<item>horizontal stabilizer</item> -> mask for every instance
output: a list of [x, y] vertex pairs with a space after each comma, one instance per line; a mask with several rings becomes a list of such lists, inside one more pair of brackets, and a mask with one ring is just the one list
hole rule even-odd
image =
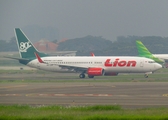
[[3, 56], [3, 57], [12, 59], [19, 60], [30, 61], [29, 59], [23, 58], [19, 58], [13, 57]]
[[6, 58], [14, 59], [19, 61], [21, 63], [25, 65], [27, 65], [27, 63], [28, 63], [32, 60], [24, 58], [19, 58], [13, 57], [3, 56]]

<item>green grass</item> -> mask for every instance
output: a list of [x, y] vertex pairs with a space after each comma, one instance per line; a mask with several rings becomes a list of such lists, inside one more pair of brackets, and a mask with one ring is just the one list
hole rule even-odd
[[119, 119], [126, 120], [134, 119], [141, 120], [156, 120], [154, 119], [163, 120], [167, 120], [168, 118], [168, 108], [155, 108], [135, 109], [122, 109], [119, 105], [111, 106], [107, 105], [87, 106], [37, 106], [19, 105], [13, 105], [9, 106], [5, 105], [0, 105], [0, 119], [9, 119], [9, 120], [13, 119], [26, 120], [33, 120], [31, 119], [40, 120], [121, 120]]
[[79, 79], [79, 73], [62, 73], [48, 72], [40, 70], [0, 70], [0, 83], [12, 82], [13, 83], [19, 83], [40, 82], [61, 82], [168, 82], [168, 69], [164, 68], [159, 70], [153, 74], [149, 74], [149, 78], [144, 78], [144, 74], [120, 74], [117, 76], [96, 76], [92, 79], [88, 79], [87, 75], [85, 79]]
[[[107, 105], [85, 106], [58, 106], [54, 105], [48, 106], [39, 106], [19, 105], [0, 105], [0, 120], [12, 120], [10, 119], [16, 120], [14, 119], [21, 120], [33, 120], [31, 119], [40, 120], [95, 120], [131, 120], [129, 119], [138, 120], [168, 120], [168, 108], [163, 107], [157, 108], [130, 109], [123, 109], [121, 106], [117, 105], [111, 106], [113, 105]], [[123, 74], [116, 76], [98, 76], [93, 79], [80, 79], [78, 78], [78, 74], [59, 74], [51, 72], [47, 72], [39, 70], [0, 70], [0, 84], [5, 83], [36, 83], [40, 82], [44, 83], [53, 82], [89, 82], [145, 82], [167, 82], [168, 80], [168, 69], [161, 69], [154, 74], [149, 75], [149, 78], [145, 78], [144, 79], [143, 74]]]

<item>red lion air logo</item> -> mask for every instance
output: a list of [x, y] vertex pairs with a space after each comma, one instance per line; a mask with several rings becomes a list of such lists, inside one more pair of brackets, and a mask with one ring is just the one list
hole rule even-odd
[[107, 59], [104, 64], [104, 66], [109, 67], [113, 67], [111, 66], [115, 67], [119, 66], [120, 67], [125, 67], [123, 66], [130, 67], [135, 67], [136, 65], [136, 61], [134, 60], [128, 61], [128, 62], [124, 60], [122, 60], [120, 61], [118, 57], [117, 59], [114, 59], [116, 60], [112, 63], [109, 61], [112, 59]]

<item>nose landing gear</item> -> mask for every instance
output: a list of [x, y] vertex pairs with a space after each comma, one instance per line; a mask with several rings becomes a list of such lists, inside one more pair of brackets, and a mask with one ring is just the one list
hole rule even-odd
[[147, 78], [148, 78], [148, 74], [145, 74], [144, 77]]

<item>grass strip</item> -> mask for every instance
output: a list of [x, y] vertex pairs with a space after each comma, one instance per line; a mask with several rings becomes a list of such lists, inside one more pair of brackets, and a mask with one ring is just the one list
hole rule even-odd
[[49, 106], [39, 106], [19, 105], [0, 105], [0, 119], [9, 120], [13, 119], [13, 120], [17, 119], [22, 120], [33, 120], [31, 119], [40, 120], [131, 120], [129, 119], [140, 120], [167, 120], [168, 118], [168, 108], [162, 108], [164, 107], [159, 108], [155, 108], [135, 109], [124, 109], [120, 107], [122, 106], [116, 105], [106, 105], [86, 106], [57, 106], [53, 105]]

